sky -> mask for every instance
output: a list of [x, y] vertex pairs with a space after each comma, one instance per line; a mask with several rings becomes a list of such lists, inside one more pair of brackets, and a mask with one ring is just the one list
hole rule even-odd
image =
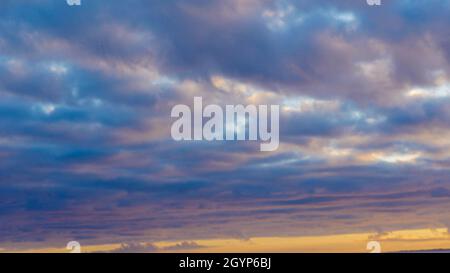
[[[398, 251], [413, 248], [402, 240], [410, 238], [415, 249], [449, 247], [450, 159], [450, 0], [382, 0], [382, 6], [370, 6], [363, 0], [334, 1], [242, 0], [214, 1], [82, 0], [81, 6], [70, 6], [63, 0], [1, 0], [0, 8], [0, 251], [61, 248], [74, 239], [83, 245], [100, 246], [119, 245], [116, 250], [157, 251], [193, 250], [205, 243], [217, 246], [208, 251], [248, 250], [254, 242], [272, 246], [259, 251], [327, 251], [338, 250], [365, 251], [365, 245], [342, 247], [345, 236], [369, 239], [389, 240], [389, 233], [403, 242], [390, 249]], [[205, 104], [280, 105], [280, 145], [277, 151], [261, 152], [257, 142], [212, 141], [178, 142], [171, 139], [171, 108], [178, 104], [192, 105], [195, 96], [202, 97]], [[337, 245], [331, 246], [324, 238], [334, 238]], [[306, 238], [315, 238], [311, 246]], [[412, 236], [399, 235], [409, 231]]]

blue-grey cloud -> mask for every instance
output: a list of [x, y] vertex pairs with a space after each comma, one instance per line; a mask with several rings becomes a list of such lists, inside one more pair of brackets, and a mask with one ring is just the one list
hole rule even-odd
[[[46, 244], [74, 239], [95, 243], [221, 238], [236, 234], [273, 236], [278, 235], [347, 232], [414, 227], [434, 226], [447, 223], [447, 214], [440, 209], [448, 205], [450, 153], [449, 135], [450, 42], [447, 29], [450, 22], [450, 4], [443, 0], [419, 1], [406, 0], [384, 1], [381, 7], [370, 7], [363, 0], [341, 1], [234, 0], [228, 1], [112, 1], [90, 0], [77, 7], [70, 7], [62, 0], [5, 0], [0, 6], [0, 244], [27, 243]], [[194, 95], [222, 104], [258, 102], [281, 104], [281, 143], [279, 152], [262, 154], [254, 142], [176, 143], [170, 137], [170, 107], [180, 103], [190, 104]], [[129, 244], [122, 247], [123, 251], [154, 251], [153, 245]], [[199, 247], [187, 241], [166, 250], [178, 250]]]

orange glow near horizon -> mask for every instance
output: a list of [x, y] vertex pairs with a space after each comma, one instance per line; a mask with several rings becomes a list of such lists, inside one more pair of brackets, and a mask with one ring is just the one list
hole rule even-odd
[[[382, 252], [418, 251], [450, 249], [450, 236], [447, 228], [441, 228], [437, 229], [423, 229], [394, 231], [381, 234], [371, 233], [363, 233], [317, 236], [281, 237], [255, 237], [247, 240], [231, 239], [216, 239], [184, 241], [184, 243], [188, 242], [196, 246], [192, 248], [175, 247], [182, 245], [183, 241], [165, 241], [150, 243], [156, 250], [153, 252], [168, 253], [269, 253], [360, 253], [371, 252], [365, 248], [368, 242], [373, 241], [377, 241], [381, 244]], [[121, 248], [122, 244], [105, 244], [103, 245], [94, 245], [82, 246], [82, 252], [86, 253], [99, 252], [115, 252]], [[64, 248], [44, 248], [30, 249], [21, 251], [13, 251], [3, 250], [3, 252], [67, 253], [69, 251]]]

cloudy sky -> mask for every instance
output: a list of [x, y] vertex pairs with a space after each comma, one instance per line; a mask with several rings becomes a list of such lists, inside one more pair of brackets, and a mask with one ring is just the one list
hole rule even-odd
[[[147, 250], [155, 249], [151, 242], [180, 241], [164, 250], [189, 249], [200, 247], [194, 240], [248, 240], [262, 238], [368, 233], [381, 235], [391, 231], [415, 229], [446, 229], [450, 224], [448, 208], [450, 204], [450, 0], [383, 0], [380, 7], [368, 6], [365, 0], [332, 1], [244, 0], [210, 1], [82, 0], [82, 6], [68, 6], [64, 0], [1, 0], [0, 10], [0, 250], [63, 246], [72, 239], [88, 245], [123, 243], [130, 249], [138, 242]], [[175, 142], [170, 135], [172, 107], [177, 104], [192, 104], [194, 96], [202, 96], [205, 104], [280, 104], [280, 148], [273, 152], [262, 152], [256, 142]]]

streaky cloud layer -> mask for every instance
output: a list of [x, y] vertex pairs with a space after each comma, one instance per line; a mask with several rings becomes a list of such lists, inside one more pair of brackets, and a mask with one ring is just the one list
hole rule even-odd
[[[20, 244], [35, 248], [52, 246], [73, 240], [92, 245], [131, 242], [180, 241], [168, 251], [188, 246], [195, 240], [234, 239], [385, 232], [394, 230], [449, 227], [448, 208], [450, 200], [450, 90], [450, 2], [443, 0], [416, 1], [406, 0], [384, 1], [380, 7], [369, 7], [364, 0], [338, 1], [239, 0], [221, 1], [106, 1], [97, 0], [83, 1], [81, 6], [68, 6], [65, 1], [39, 0], [7, 0], [0, 3], [0, 243], [1, 249], [13, 249]], [[171, 108], [178, 104], [190, 105], [195, 95], [212, 104], [280, 104], [280, 147], [276, 152], [261, 153], [256, 142], [175, 142], [170, 138]], [[122, 251], [152, 249], [153, 244], [143, 245], [125, 244]]]

